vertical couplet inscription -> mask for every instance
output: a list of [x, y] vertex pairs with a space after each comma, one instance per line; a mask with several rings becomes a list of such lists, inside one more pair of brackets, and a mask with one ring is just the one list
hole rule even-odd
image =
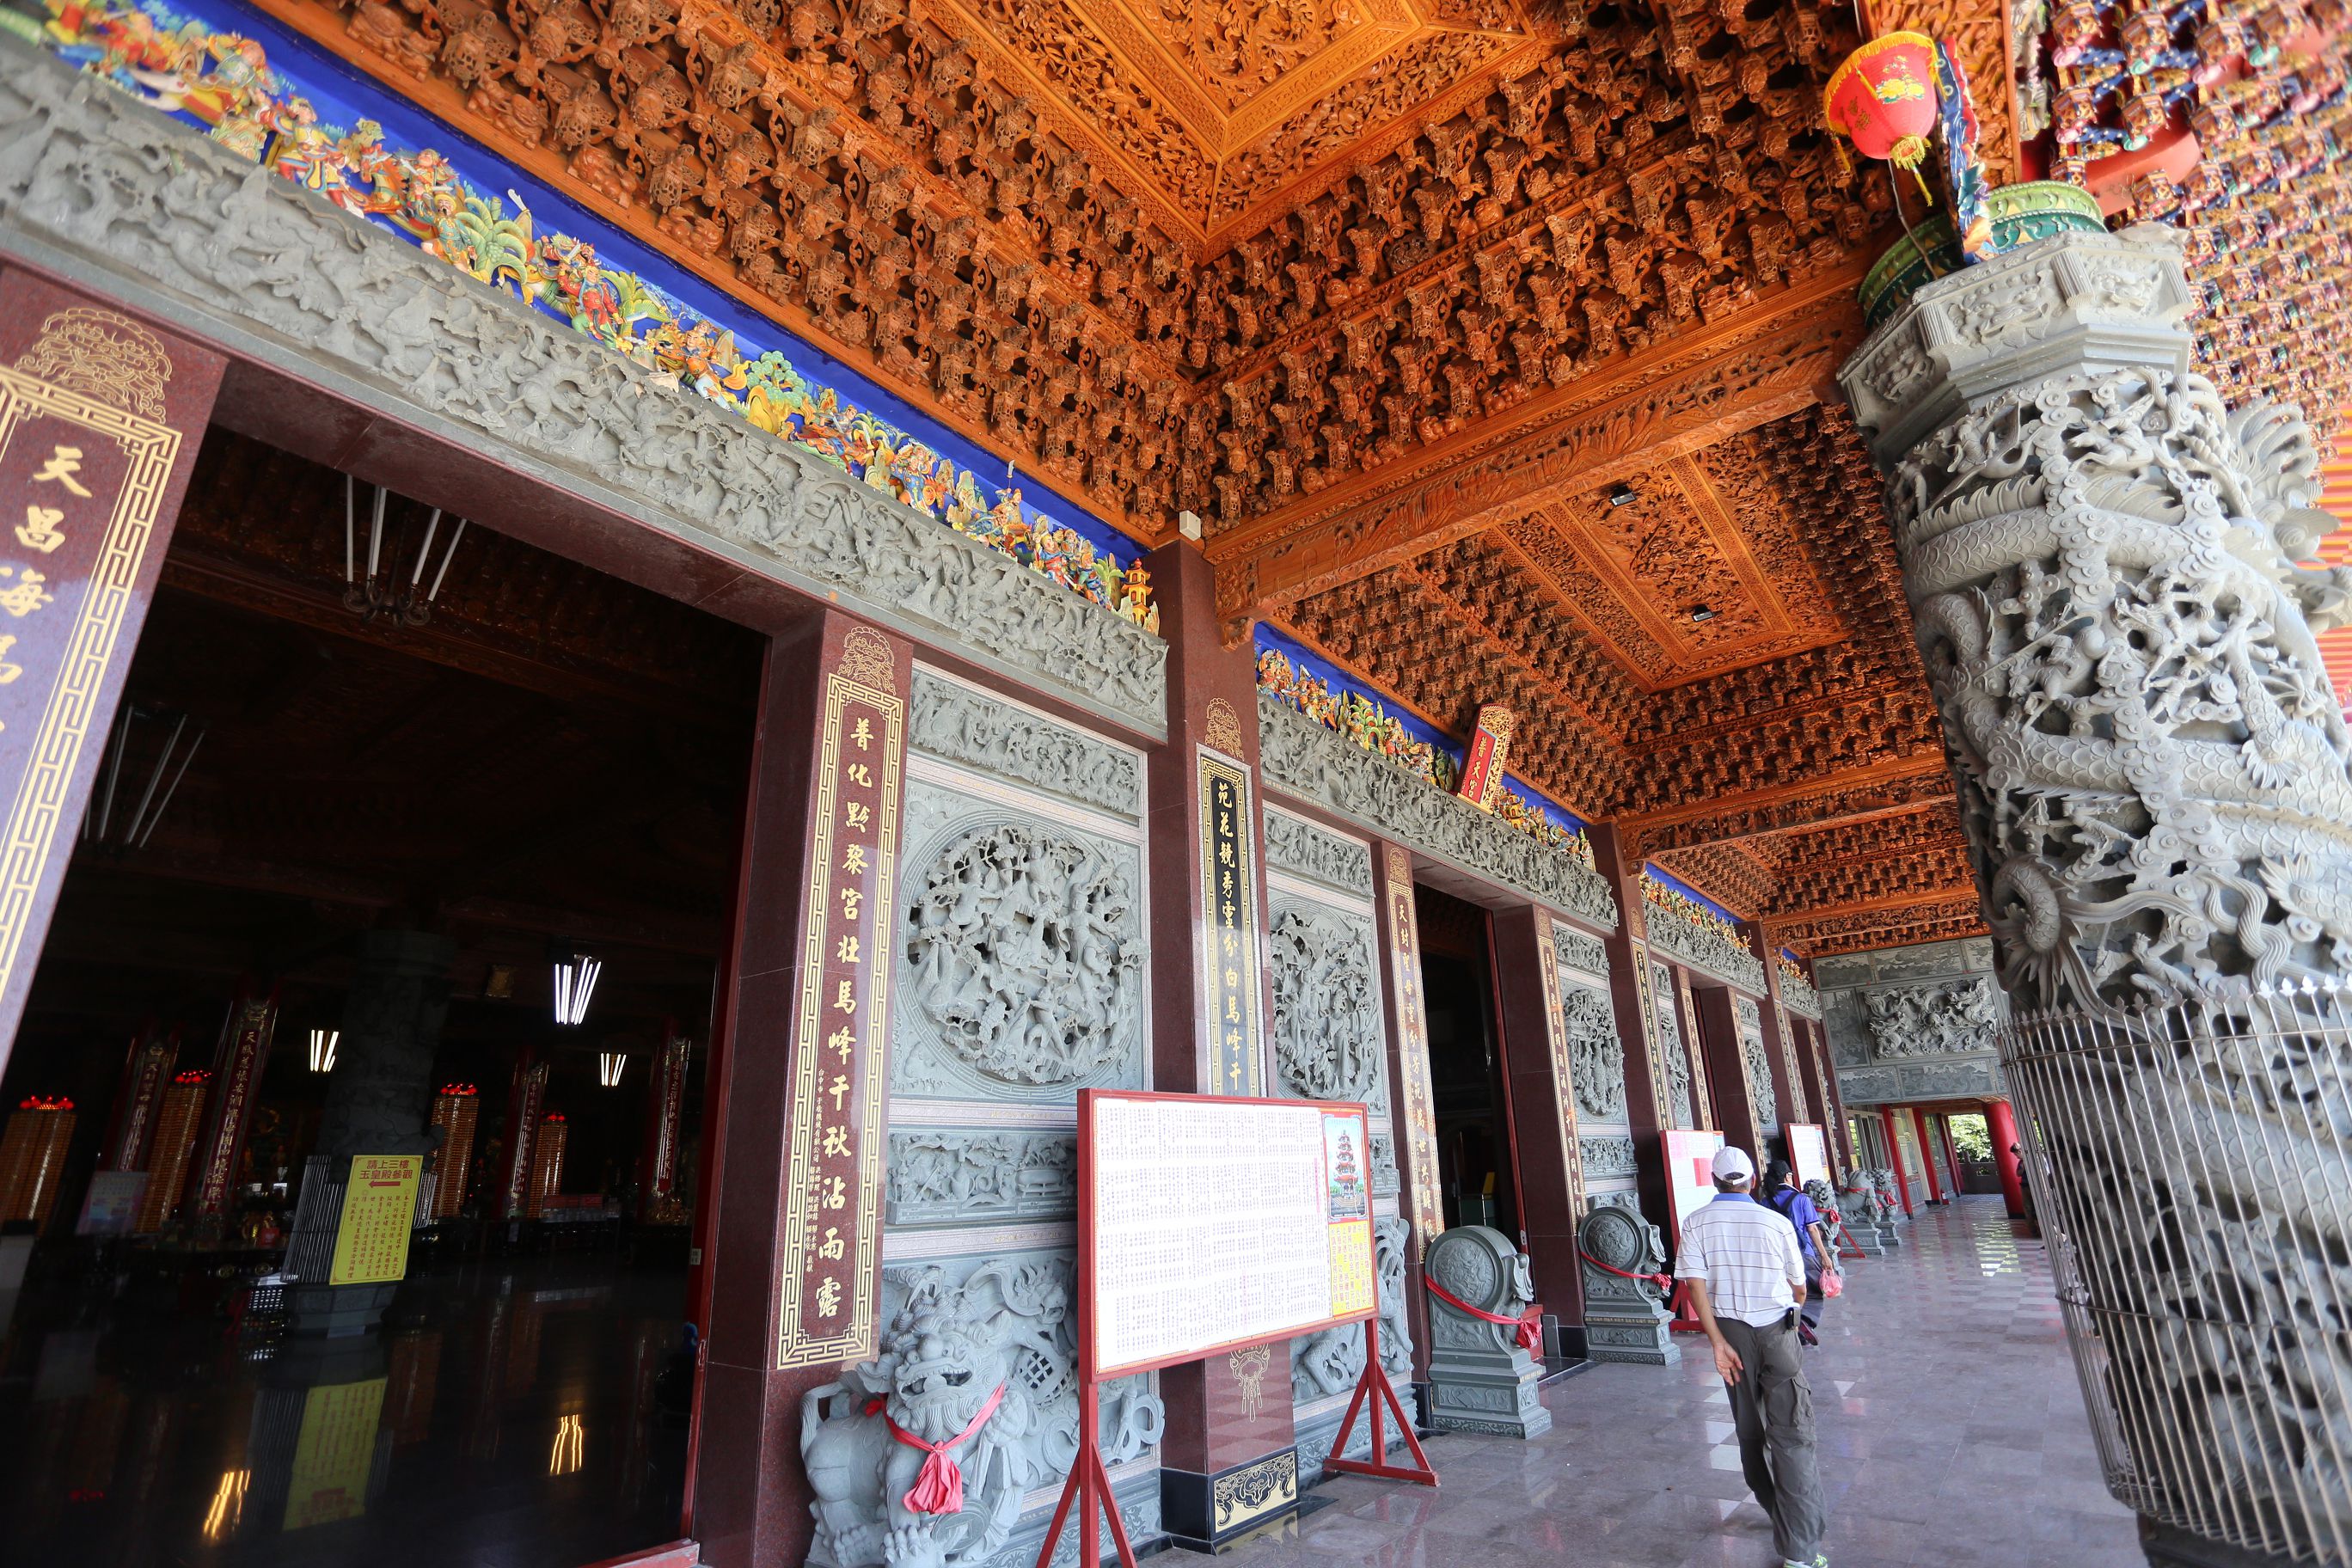
[[275, 989], [262, 996], [240, 995], [231, 1014], [216, 1073], [218, 1091], [193, 1215], [217, 1222], [228, 1214], [232, 1190], [260, 1078], [268, 1053], [278, 1009]]
[[1240, 764], [1204, 749], [1198, 751], [1203, 907], [1208, 934], [1204, 967], [1211, 1043], [1211, 1093], [1253, 1097], [1264, 1093], [1258, 1021], [1260, 989], [1247, 771]]
[[183, 437], [162, 421], [173, 363], [162, 341], [129, 319], [90, 307], [75, 307], [46, 317], [33, 347], [0, 371], [0, 788], [8, 802], [0, 839], [0, 992], [7, 991], [29, 929], [47, 860], [66, 813], [79, 759], [92, 728], [107, 722], [100, 697], [125, 619], [131, 613]]
[[1437, 1154], [1429, 1058], [1429, 1038], [1422, 980], [1411, 861], [1404, 850], [1389, 846], [1384, 895], [1388, 905], [1400, 1047], [1395, 1065], [1410, 1160], [1410, 1175], [1406, 1190], [1414, 1259], [1424, 1255], [1429, 1242], [1444, 1228], [1436, 1173]]
[[1583, 1213], [1584, 1192], [1570, 1052], [1559, 977], [1553, 928], [1548, 911], [1538, 910], [1536, 923], [1538, 967], [1545, 1004], [1545, 1013], [1556, 1102], [1558, 1126], [1563, 1140], [1563, 1165], [1568, 1180], [1570, 1215], [1580, 1218]]
[[871, 1357], [877, 1351], [878, 1244], [890, 948], [905, 706], [898, 694], [892, 649], [881, 634], [858, 626], [845, 637], [837, 667], [826, 677], [815, 784], [809, 886], [788, 1147], [784, 1261], [777, 1363], [779, 1369]]

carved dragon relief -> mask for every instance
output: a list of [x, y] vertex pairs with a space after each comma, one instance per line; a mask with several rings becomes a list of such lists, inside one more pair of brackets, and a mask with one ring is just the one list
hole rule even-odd
[[2001, 1013], [1991, 978], [1979, 975], [1937, 984], [1882, 989], [1864, 993], [1865, 1023], [1871, 1037], [1873, 1057], [1885, 1059], [1982, 1052], [1993, 1049]]

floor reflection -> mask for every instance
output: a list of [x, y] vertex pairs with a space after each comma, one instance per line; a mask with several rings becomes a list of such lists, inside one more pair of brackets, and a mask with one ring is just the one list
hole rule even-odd
[[499, 1262], [410, 1282], [384, 1333], [331, 1342], [267, 1337], [205, 1313], [127, 1310], [108, 1280], [0, 1299], [8, 1315], [0, 1350], [0, 1503], [8, 1560], [142, 1568], [183, 1564], [298, 1568], [570, 1568], [677, 1536], [686, 1439], [684, 1400], [691, 1374], [677, 1361], [684, 1282], [677, 1272], [628, 1271], [608, 1258], [560, 1256]]

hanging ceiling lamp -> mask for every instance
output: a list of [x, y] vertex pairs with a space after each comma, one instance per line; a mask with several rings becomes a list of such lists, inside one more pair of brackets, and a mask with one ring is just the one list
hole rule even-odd
[[309, 1067], [310, 1071], [320, 1074], [331, 1072], [334, 1067], [340, 1031], [313, 1027], [310, 1032]]
[[626, 1053], [604, 1052], [599, 1055], [599, 1077], [601, 1086], [610, 1089], [620, 1085], [627, 1058]]
[[574, 953], [553, 962], [553, 1004], [555, 1022], [563, 1026], [578, 1026], [583, 1023], [602, 966], [601, 961], [583, 953]]

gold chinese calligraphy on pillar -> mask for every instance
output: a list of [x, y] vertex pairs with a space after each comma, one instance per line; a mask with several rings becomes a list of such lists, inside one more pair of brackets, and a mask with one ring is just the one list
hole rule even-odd
[[1212, 1093], [1254, 1096], [1264, 1093], [1259, 1026], [1260, 984], [1248, 773], [1241, 764], [1203, 748], [1197, 754], [1202, 875], [1202, 894], [1206, 942], [1203, 963]]
[[876, 1352], [888, 1005], [889, 951], [905, 717], [888, 639], [866, 627], [846, 633], [837, 662], [826, 678], [821, 720], [788, 1141], [778, 1368], [869, 1358]]
[[1392, 1072], [1402, 1108], [1409, 1171], [1404, 1194], [1414, 1258], [1418, 1260], [1444, 1225], [1436, 1172], [1437, 1154], [1426, 1009], [1423, 988], [1411, 860], [1404, 850], [1391, 845], [1387, 848], [1384, 898], [1390, 935], [1399, 1047]]
[[1570, 1050], [1559, 977], [1553, 924], [1538, 911], [1537, 922], [1537, 945], [1555, 1095], [1556, 1120], [1563, 1143], [1563, 1164], [1570, 1188], [1570, 1214], [1580, 1217], [1584, 1211], [1584, 1180], [1581, 1167]]
[[110, 717], [110, 680], [126, 626], [134, 637], [153, 572], [156, 537], [184, 443], [183, 432], [163, 422], [173, 361], [160, 337], [124, 316], [86, 305], [37, 316], [34, 296], [68, 297], [11, 274], [12, 309], [40, 323], [33, 342], [0, 371], [0, 785], [6, 811], [0, 822], [0, 993], [20, 993], [27, 937], [37, 942], [43, 884], [58, 833], [73, 826], [78, 777], [87, 742]]

